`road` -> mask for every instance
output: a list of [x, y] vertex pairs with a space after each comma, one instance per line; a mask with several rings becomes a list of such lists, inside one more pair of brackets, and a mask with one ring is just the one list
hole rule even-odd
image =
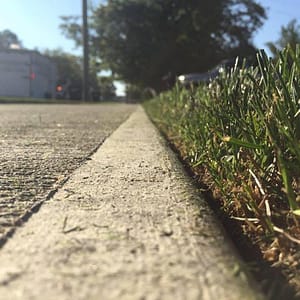
[[14, 229], [48, 198], [64, 183], [71, 173], [83, 163], [124, 120], [136, 109], [136, 105], [116, 104], [64, 105], [18, 105], [0, 105], [0, 145], [1, 149], [0, 164], [0, 245], [4, 243], [7, 236], [14, 232]]

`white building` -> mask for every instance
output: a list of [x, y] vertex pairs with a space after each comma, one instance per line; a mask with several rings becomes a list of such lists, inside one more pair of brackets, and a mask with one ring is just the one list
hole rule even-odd
[[47, 57], [42, 55], [36, 51], [33, 51], [21, 49], [9, 49], [0, 51], [0, 96], [21, 97], [39, 98], [50, 97], [54, 97], [57, 78], [56, 67], [54, 63]]

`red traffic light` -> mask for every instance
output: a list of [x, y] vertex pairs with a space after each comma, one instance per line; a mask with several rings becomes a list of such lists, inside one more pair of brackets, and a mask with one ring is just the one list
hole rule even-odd
[[63, 88], [61, 85], [57, 85], [56, 88], [57, 93], [58, 92], [62, 92]]

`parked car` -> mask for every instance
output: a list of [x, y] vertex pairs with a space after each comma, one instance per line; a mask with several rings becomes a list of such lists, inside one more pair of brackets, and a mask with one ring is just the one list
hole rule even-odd
[[226, 71], [230, 71], [230, 69], [234, 67], [236, 62], [236, 59], [228, 59], [220, 62], [220, 63], [210, 70], [206, 72], [202, 73], [192, 73], [179, 75], [177, 78], [178, 82], [182, 85], [186, 87], [188, 87], [192, 85], [197, 85], [201, 83], [208, 83], [212, 80], [219, 76], [222, 72]]

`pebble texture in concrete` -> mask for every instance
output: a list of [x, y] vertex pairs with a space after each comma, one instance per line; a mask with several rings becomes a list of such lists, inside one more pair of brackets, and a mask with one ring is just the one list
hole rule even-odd
[[28, 215], [34, 209], [51, 196], [56, 189], [61, 186], [73, 171], [80, 166], [87, 156], [96, 150], [99, 146], [137, 107], [120, 103], [94, 104], [74, 104], [70, 105], [60, 104], [42, 104], [38, 105], [28, 104], [0, 104], [0, 147], [1, 151], [0, 160], [0, 247], [5, 241], [7, 236], [11, 234]]
[[181, 166], [144, 113], [140, 106], [136, 112], [111, 135], [89, 161], [75, 171], [69, 180], [52, 199], [44, 203], [39, 212], [32, 216], [5, 245], [0, 252], [0, 300], [68, 299], [150, 299], [219, 299], [261, 299], [259, 295], [242, 270], [234, 250], [213, 214], [185, 174]]

